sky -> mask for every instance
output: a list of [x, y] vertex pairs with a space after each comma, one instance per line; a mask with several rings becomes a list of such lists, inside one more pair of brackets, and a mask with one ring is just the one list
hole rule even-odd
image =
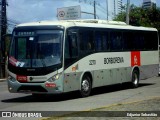
[[[141, 6], [143, 1], [144, 0], [130, 0], [130, 3], [136, 5], [137, 6]], [[160, 0], [153, 0], [156, 1], [158, 7], [159, 6], [160, 8]], [[127, 0], [122, 0], [123, 3], [127, 3]]]
[[[7, 10], [8, 24], [9, 32], [11, 32], [14, 26], [17, 24], [28, 22], [38, 21], [51, 20], [57, 20], [57, 8], [67, 7], [71, 6], [75, 6], [80, 5], [81, 7], [81, 11], [83, 11], [93, 13], [94, 9], [93, 8], [93, 0], [7, 0], [9, 7], [8, 5]], [[99, 19], [105, 19], [107, 18], [106, 5], [106, 0], [96, 0], [97, 2], [96, 9]], [[131, 4], [135, 4], [137, 6], [141, 6], [143, 1], [144, 0], [130, 0]], [[81, 18], [86, 19], [93, 19], [93, 15], [83, 14], [82, 13]], [[157, 2], [157, 6], [159, 6], [160, 8], [160, 0], [156, 0]], [[127, 0], [122, 0], [124, 5], [125, 3], [126, 5]]]

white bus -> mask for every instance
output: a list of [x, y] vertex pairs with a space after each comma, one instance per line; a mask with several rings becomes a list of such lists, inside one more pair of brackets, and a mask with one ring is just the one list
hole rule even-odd
[[122, 22], [107, 21], [101, 20], [70, 20], [66, 21], [47, 21], [23, 24], [17, 26], [13, 31], [12, 38], [8, 60], [8, 88], [11, 93], [31, 93], [35, 95], [38, 94], [61, 93], [79, 90], [83, 98], [84, 97], [89, 96], [92, 88], [109, 85], [130, 82], [133, 87], [138, 87], [140, 79], [144, 79], [158, 75], [159, 64], [158, 31], [154, 28], [137, 27], [128, 25]]

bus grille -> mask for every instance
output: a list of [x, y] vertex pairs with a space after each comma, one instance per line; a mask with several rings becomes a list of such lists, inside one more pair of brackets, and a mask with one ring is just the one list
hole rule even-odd
[[47, 90], [40, 86], [39, 86], [33, 85], [35, 86], [31, 85], [33, 86], [27, 85], [22, 85], [18, 90], [18, 92], [47, 92]]

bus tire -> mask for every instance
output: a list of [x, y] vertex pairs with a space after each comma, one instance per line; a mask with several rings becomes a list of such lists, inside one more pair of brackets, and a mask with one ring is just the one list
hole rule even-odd
[[80, 94], [81, 92], [81, 97], [88, 97], [90, 95], [92, 87], [91, 80], [91, 78], [86, 74], [85, 74], [82, 79], [81, 83], [81, 87]]
[[132, 73], [132, 83], [131, 81], [132, 85], [131, 83], [132, 87], [133, 88], [137, 88], [139, 85], [139, 74], [138, 70], [134, 69]]

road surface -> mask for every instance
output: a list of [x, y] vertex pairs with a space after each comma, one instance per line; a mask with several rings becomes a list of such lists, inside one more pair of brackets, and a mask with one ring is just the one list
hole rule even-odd
[[154, 77], [146, 80], [142, 80], [141, 79], [139, 88], [134, 89], [128, 88], [128, 84], [118, 85], [109, 86], [105, 87], [97, 88], [92, 91], [92, 95], [86, 98], [80, 98], [77, 92], [70, 93], [57, 95], [50, 95], [45, 97], [39, 98], [35, 98], [30, 94], [10, 93], [8, 91], [7, 85], [6, 81], [0, 82], [0, 111], [68, 111], [72, 112], [77, 111], [84, 111], [103, 107], [119, 103], [131, 102], [135, 101], [144, 100], [160, 96], [160, 77]]

